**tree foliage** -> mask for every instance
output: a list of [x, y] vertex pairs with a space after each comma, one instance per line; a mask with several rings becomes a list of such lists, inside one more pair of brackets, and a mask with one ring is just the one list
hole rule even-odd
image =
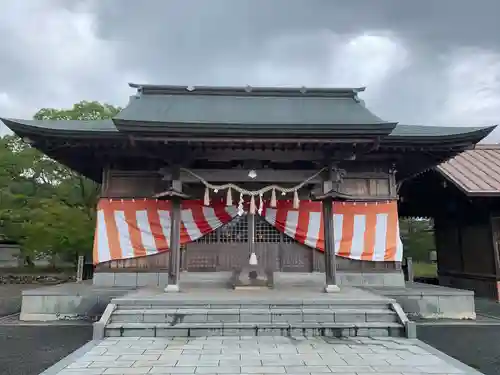
[[[46, 156], [30, 146], [14, 135], [6, 135], [0, 139], [0, 233], [4, 240], [14, 241], [20, 244], [24, 254], [33, 257], [43, 254], [55, 259], [56, 255], [63, 258], [74, 260], [77, 254], [87, 254], [91, 253], [95, 221], [95, 210], [99, 189], [98, 185]], [[121, 108], [95, 102], [83, 101], [68, 109], [43, 108], [35, 114], [34, 119], [53, 120], [94, 120], [112, 118]]]
[[414, 261], [423, 262], [428, 262], [430, 259], [430, 252], [435, 250], [435, 242], [434, 237], [433, 224], [431, 220], [407, 218], [407, 219], [400, 219], [400, 229], [404, 252], [404, 257], [412, 257]]
[[40, 120], [99, 120], [112, 118], [114, 116], [119, 112], [120, 108], [107, 104], [103, 104], [96, 101], [81, 101], [81, 102], [74, 104], [72, 108], [68, 109], [62, 109], [44, 108], [38, 111], [34, 116], [35, 119]]

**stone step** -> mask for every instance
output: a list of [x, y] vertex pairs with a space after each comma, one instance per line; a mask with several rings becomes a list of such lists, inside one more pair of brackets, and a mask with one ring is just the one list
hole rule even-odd
[[306, 308], [317, 309], [352, 309], [375, 310], [386, 309], [391, 304], [384, 300], [365, 300], [355, 301], [351, 300], [319, 301], [290, 300], [276, 301], [265, 301], [261, 300], [251, 301], [237, 301], [233, 300], [225, 301], [186, 301], [158, 300], [154, 301], [148, 300], [126, 300], [121, 299], [112, 301], [117, 310], [126, 310], [163, 309], [298, 309]]
[[363, 322], [398, 322], [398, 316], [394, 311], [387, 309], [373, 309], [369, 310], [359, 309], [312, 309], [306, 308], [296, 309], [189, 309], [146, 309], [118, 310], [114, 311], [111, 317], [111, 322], [136, 323], [193, 323], [214, 322], [235, 323], [239, 322], [260, 323], [322, 322], [354, 323]]
[[403, 337], [405, 333], [404, 325], [396, 323], [365, 322], [361, 323], [337, 323], [333, 322], [321, 323], [308, 322], [284, 323], [227, 323], [220, 322], [216, 323], [179, 323], [174, 325], [167, 323], [108, 323], [105, 329], [105, 336], [110, 337], [189, 337], [212, 336], [317, 336], [345, 337]]

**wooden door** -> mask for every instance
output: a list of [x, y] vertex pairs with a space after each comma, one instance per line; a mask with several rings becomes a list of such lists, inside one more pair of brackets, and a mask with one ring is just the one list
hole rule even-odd
[[279, 270], [279, 261], [278, 254], [281, 237], [280, 232], [275, 228], [265, 221], [262, 217], [255, 215], [255, 220], [253, 221], [254, 229], [252, 232], [254, 241], [254, 249], [261, 266], [265, 269], [276, 271]]
[[311, 272], [313, 268], [313, 254], [314, 250], [297, 242], [279, 231], [258, 215], [254, 215], [254, 221], [250, 215], [238, 216], [227, 224], [217, 230], [206, 235], [193, 243], [187, 244], [185, 255], [185, 266], [188, 271], [196, 272], [209, 271], [229, 271], [248, 262], [250, 254], [250, 240], [254, 241], [253, 247], [260, 265], [267, 269], [286, 272]]
[[[494, 217], [492, 218], [491, 219], [492, 233], [493, 239], [493, 251], [497, 278], [500, 277], [500, 217]], [[498, 293], [500, 297], [500, 289]]]

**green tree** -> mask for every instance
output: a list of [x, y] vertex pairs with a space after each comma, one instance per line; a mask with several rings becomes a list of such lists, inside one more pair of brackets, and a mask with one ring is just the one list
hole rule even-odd
[[404, 257], [412, 257], [414, 261], [421, 262], [429, 262], [430, 251], [435, 250], [434, 234], [432, 220], [408, 218], [400, 220], [400, 229], [404, 252]]
[[[76, 259], [76, 254], [87, 254], [91, 253], [95, 223], [95, 210], [99, 189], [99, 185], [44, 155], [15, 136], [8, 135], [0, 138], [0, 227], [4, 238], [18, 242], [26, 255], [35, 256], [39, 254], [49, 255], [53, 260], [57, 256], [69, 259]], [[82, 101], [67, 109], [43, 108], [35, 114], [34, 118], [40, 120], [95, 120], [112, 118], [121, 108], [93, 101]]]
[[120, 107], [116, 107], [109, 104], [103, 104], [96, 101], [81, 101], [81, 102], [74, 104], [72, 108], [68, 109], [64, 109], [44, 108], [38, 111], [34, 116], [35, 119], [40, 120], [99, 120], [113, 118], [121, 109]]

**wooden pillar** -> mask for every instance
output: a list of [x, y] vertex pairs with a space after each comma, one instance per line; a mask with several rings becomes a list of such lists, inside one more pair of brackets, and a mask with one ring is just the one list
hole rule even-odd
[[459, 248], [459, 252], [461, 268], [460, 272], [465, 273], [466, 271], [466, 265], [464, 257], [463, 246], [462, 235], [463, 227], [462, 222], [460, 218], [460, 216], [459, 215], [457, 219], [454, 223], [457, 229], [457, 239]]
[[497, 301], [500, 301], [500, 252], [498, 246], [498, 227], [497, 222], [499, 219], [494, 217], [490, 214], [489, 220], [489, 224], [491, 233], [492, 243], [492, 251], [493, 259], [495, 266], [495, 273], [496, 277], [495, 284], [496, 293], [495, 297]]
[[[329, 293], [339, 291], [339, 287], [337, 286], [336, 273], [335, 238], [333, 216], [333, 198], [326, 198], [322, 203], [322, 212], [324, 227], [324, 250], [325, 272], [325, 279], [326, 283], [325, 288], [325, 292]], [[328, 172], [323, 184], [323, 193], [327, 193], [334, 188], [338, 188], [338, 180], [334, 184], [333, 166], [329, 166]]]
[[[165, 292], [179, 292], [180, 264], [180, 260], [181, 256], [180, 251], [180, 239], [181, 217], [181, 199], [178, 197], [172, 197], [171, 202], [171, 216], [170, 214], [171, 221], [170, 248], [168, 270], [168, 283], [165, 289]], [[182, 189], [182, 185], [179, 179], [179, 171], [177, 167], [172, 173], [172, 188], [180, 192]]]
[[316, 265], [317, 263], [317, 250], [314, 248], [312, 248], [310, 257], [311, 263], [310, 272], [312, 273], [316, 272], [320, 272], [320, 269], [317, 269]]
[[310, 260], [311, 261], [310, 272], [313, 273], [319, 271], [316, 266], [317, 262], [317, 258], [316, 249], [314, 249], [311, 251]]
[[336, 267], [334, 241], [333, 209], [333, 200], [330, 198], [328, 198], [322, 202], [322, 211], [324, 226], [324, 254], [325, 268], [326, 286], [328, 289], [329, 286], [336, 285]]

